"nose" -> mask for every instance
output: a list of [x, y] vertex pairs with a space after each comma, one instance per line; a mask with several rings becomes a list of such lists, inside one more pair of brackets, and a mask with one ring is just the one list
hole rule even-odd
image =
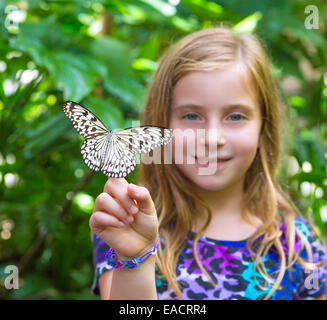
[[199, 140], [200, 144], [197, 145], [197, 154], [198, 158], [204, 157], [208, 157], [210, 159], [214, 159], [217, 157], [218, 149], [225, 145], [226, 141], [222, 128], [216, 125], [211, 125], [205, 127]]
[[210, 146], [215, 147], [224, 145], [226, 143], [226, 139], [224, 135], [222, 127], [215, 124], [212, 125], [208, 126], [205, 129], [204, 137], [203, 135], [201, 139], [200, 138], [201, 144], [205, 144], [206, 146]]

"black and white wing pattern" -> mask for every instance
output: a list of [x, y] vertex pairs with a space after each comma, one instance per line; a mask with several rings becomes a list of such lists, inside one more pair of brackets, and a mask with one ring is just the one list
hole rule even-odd
[[103, 123], [90, 111], [84, 107], [74, 102], [70, 101], [66, 101], [63, 105], [63, 110], [66, 116], [72, 121], [73, 125], [79, 134], [83, 136], [86, 139], [81, 147], [81, 151], [84, 161], [89, 168], [93, 170], [97, 171], [101, 169], [101, 155], [109, 132]]
[[101, 170], [106, 176], [110, 177], [121, 178], [126, 176], [135, 169], [136, 165], [135, 153], [147, 153], [159, 146], [169, 143], [172, 137], [172, 130], [163, 127], [153, 126], [147, 126], [133, 127], [120, 130], [110, 131], [105, 126], [94, 114], [84, 107], [72, 101], [66, 101], [63, 106], [64, 113], [72, 122], [77, 131], [85, 138], [81, 151], [84, 161], [90, 169], [97, 171]]
[[99, 171], [101, 169], [102, 165], [102, 160], [101, 156], [102, 154], [102, 150], [104, 149], [106, 141], [106, 136], [105, 136], [100, 135], [93, 138], [86, 139], [82, 145], [81, 149], [81, 153], [83, 157], [84, 161], [89, 168], [95, 171]]
[[105, 156], [106, 156], [102, 166], [101, 170], [106, 176], [111, 177], [119, 178], [127, 176], [130, 172], [134, 170], [136, 166], [136, 159], [135, 155], [125, 144], [120, 142], [117, 137], [113, 135], [110, 140], [108, 147], [108, 151]]
[[85, 139], [92, 138], [96, 136], [102, 135], [106, 136], [108, 134], [108, 130], [104, 124], [90, 111], [84, 107], [74, 102], [70, 101], [66, 101], [63, 106], [63, 110], [66, 116], [72, 121], [73, 125], [80, 135], [82, 135]]
[[147, 153], [155, 148], [166, 144], [170, 142], [172, 135], [171, 130], [163, 127], [155, 126], [140, 126], [138, 127], [133, 127], [113, 132], [119, 142], [120, 141], [126, 144], [130, 150], [131, 150], [135, 153]]

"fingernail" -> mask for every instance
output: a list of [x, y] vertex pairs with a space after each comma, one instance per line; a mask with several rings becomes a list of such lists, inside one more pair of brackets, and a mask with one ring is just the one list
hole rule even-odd
[[132, 223], [133, 221], [134, 220], [132, 216], [127, 216], [127, 219], [129, 223]]
[[120, 221], [119, 224], [120, 227], [124, 227], [126, 225], [124, 223]]
[[130, 211], [132, 214], [136, 214], [138, 212], [138, 208], [134, 205], [133, 204], [130, 208]]

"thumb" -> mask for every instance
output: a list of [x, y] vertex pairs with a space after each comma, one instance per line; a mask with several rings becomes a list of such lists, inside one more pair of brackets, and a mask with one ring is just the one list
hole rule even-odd
[[127, 189], [129, 195], [132, 199], [136, 200], [139, 207], [139, 210], [148, 215], [155, 215], [156, 210], [152, 199], [150, 193], [147, 188], [133, 184], [129, 184]]

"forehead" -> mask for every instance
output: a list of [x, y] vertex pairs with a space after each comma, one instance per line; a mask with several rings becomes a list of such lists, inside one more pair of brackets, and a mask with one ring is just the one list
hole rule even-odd
[[239, 64], [235, 64], [227, 68], [209, 71], [198, 71], [190, 72], [179, 80], [174, 87], [172, 101], [172, 108], [185, 103], [192, 103], [207, 106], [215, 106], [233, 104], [247, 104], [255, 106], [258, 105], [258, 101], [255, 87], [253, 82], [247, 72]]

